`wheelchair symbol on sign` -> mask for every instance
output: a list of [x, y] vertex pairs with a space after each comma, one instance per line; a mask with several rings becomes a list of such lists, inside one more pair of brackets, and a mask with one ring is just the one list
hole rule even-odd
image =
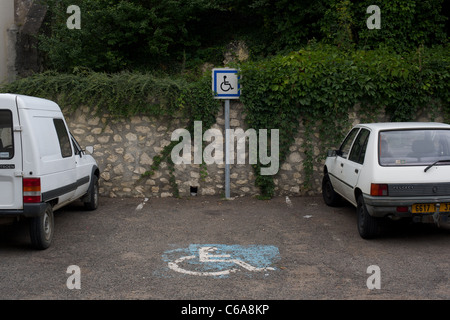
[[226, 80], [227, 76], [223, 76], [223, 81], [220, 85], [221, 90], [224, 92], [226, 92], [230, 90], [234, 90], [234, 89], [228, 81]]
[[255, 267], [239, 259], [231, 259], [231, 255], [225, 254], [212, 254], [219, 249], [216, 247], [202, 247], [198, 250], [200, 255], [196, 256], [197, 255], [184, 256], [178, 259], [173, 262], [168, 262], [168, 267], [172, 270], [182, 273], [191, 275], [204, 276], [223, 276], [242, 270], [239, 268], [231, 268], [226, 270], [216, 271], [206, 271], [204, 272], [187, 270], [179, 266], [187, 261], [193, 260], [198, 258], [200, 263], [230, 263], [238, 266], [249, 271], [256, 272], [272, 270], [276, 270], [271, 267], [267, 267], [261, 268]]

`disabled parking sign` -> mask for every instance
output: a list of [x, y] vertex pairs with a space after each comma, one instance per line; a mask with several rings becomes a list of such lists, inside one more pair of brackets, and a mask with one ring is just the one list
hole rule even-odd
[[239, 99], [241, 90], [239, 82], [238, 70], [229, 68], [216, 68], [212, 70], [212, 90], [216, 99]]
[[247, 246], [234, 245], [212, 244], [191, 244], [188, 248], [184, 248], [166, 251], [162, 258], [167, 262], [167, 267], [172, 271], [187, 275], [213, 277], [226, 277], [235, 273], [244, 273], [248, 275], [256, 273], [262, 273], [267, 276], [268, 272], [277, 270], [271, 265], [279, 259], [279, 252], [277, 247], [271, 246], [261, 246], [257, 245]]

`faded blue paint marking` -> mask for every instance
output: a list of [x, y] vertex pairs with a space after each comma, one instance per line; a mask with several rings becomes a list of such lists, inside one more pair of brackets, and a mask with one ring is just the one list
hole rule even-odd
[[[214, 275], [221, 272], [226, 274], [217, 275], [217, 277], [226, 277], [230, 275], [225, 273], [231, 269], [231, 274], [236, 272], [250, 275], [263, 272], [262, 273], [266, 275], [273, 270], [277, 270], [272, 264], [280, 259], [279, 251], [277, 247], [268, 245], [250, 245], [246, 246], [238, 245], [210, 244], [191, 244], [186, 248], [182, 248], [165, 251], [162, 258], [170, 267], [170, 264], [176, 264], [176, 268], [171, 269], [184, 270], [187, 272], [179, 271], [177, 272], [199, 275]], [[215, 248], [208, 255], [208, 262], [200, 261], [199, 251], [205, 248]], [[244, 263], [236, 263], [236, 261], [241, 261]], [[257, 269], [256, 272], [250, 266]]]

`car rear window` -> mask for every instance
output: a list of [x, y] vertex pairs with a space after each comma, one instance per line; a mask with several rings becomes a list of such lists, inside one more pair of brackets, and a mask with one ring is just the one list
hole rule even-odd
[[14, 156], [13, 130], [12, 116], [12, 112], [9, 110], [0, 110], [0, 160], [8, 160], [13, 158]]
[[[383, 166], [397, 166], [420, 165], [429, 165], [440, 160], [450, 160], [450, 130], [436, 129], [409, 129], [405, 130], [381, 131], [379, 134], [378, 147], [379, 163]], [[442, 162], [441, 165], [447, 165], [450, 163]]]

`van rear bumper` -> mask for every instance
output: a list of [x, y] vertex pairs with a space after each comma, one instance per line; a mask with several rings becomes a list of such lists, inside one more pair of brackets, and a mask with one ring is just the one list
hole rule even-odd
[[47, 207], [47, 203], [31, 203], [29, 204], [24, 204], [24, 208], [23, 209], [13, 210], [6, 210], [0, 209], [0, 218], [3, 217], [20, 217], [18, 216], [27, 217], [34, 217], [42, 215], [45, 211]]

